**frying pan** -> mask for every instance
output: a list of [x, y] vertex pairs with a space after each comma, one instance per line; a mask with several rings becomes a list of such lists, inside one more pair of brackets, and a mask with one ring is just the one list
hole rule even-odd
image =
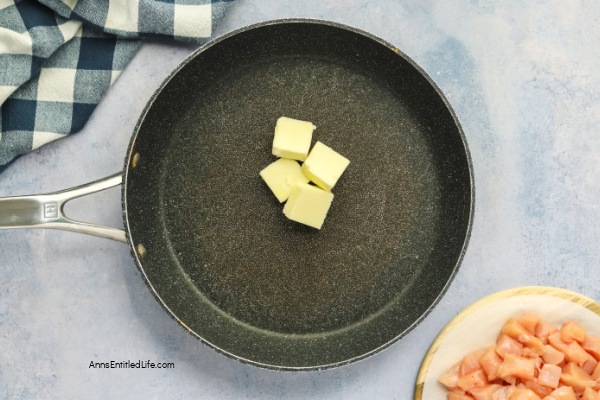
[[[132, 136], [122, 172], [87, 185], [51, 194], [0, 199], [0, 225], [5, 228], [55, 228], [91, 234], [129, 243], [136, 264], [155, 298], [182, 327], [216, 350], [241, 361], [266, 368], [300, 370], [328, 368], [359, 360], [390, 345], [415, 327], [443, 295], [458, 268], [470, 235], [474, 196], [472, 168], [464, 134], [452, 109], [432, 80], [414, 62], [396, 48], [364, 32], [335, 23], [311, 20], [278, 20], [246, 27], [220, 37], [195, 52], [168, 77], [144, 110]], [[311, 121], [318, 127], [313, 136], [350, 159], [351, 164], [334, 189], [335, 199], [321, 231], [285, 219], [279, 204], [257, 173], [275, 159], [270, 153], [275, 121], [280, 115]], [[72, 220], [63, 214], [63, 206], [69, 199], [121, 184], [125, 230], [96, 226]]]

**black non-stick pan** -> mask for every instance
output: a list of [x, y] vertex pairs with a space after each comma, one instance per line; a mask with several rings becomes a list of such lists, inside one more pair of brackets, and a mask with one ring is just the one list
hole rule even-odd
[[[149, 102], [133, 134], [122, 174], [73, 190], [46, 195], [4, 199], [0, 202], [0, 223], [6, 227], [34, 226], [76, 230], [129, 242], [137, 266], [157, 300], [187, 330], [221, 353], [259, 366], [282, 369], [315, 369], [335, 366], [361, 359], [393, 343], [416, 325], [438, 301], [457, 270], [469, 236], [473, 210], [474, 191], [470, 158], [459, 122], [438, 88], [415, 63], [394, 47], [366, 33], [332, 23], [308, 20], [285, 20], [264, 23], [237, 30], [202, 47], [174, 71]], [[275, 122], [281, 115], [313, 122], [317, 127], [313, 137], [350, 159], [350, 165], [334, 189], [335, 199], [321, 231], [287, 220], [280, 205], [258, 174], [260, 170], [275, 160], [271, 150]], [[62, 205], [70, 198], [122, 182], [125, 232], [74, 223], [62, 214]]]

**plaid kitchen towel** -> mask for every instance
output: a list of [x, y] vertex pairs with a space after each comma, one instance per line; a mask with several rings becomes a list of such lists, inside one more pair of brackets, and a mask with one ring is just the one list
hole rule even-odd
[[81, 129], [106, 91], [119, 75], [139, 48], [143, 39], [175, 40], [201, 44], [208, 39], [232, 2], [227, 0], [0, 0], [0, 172], [16, 157]]

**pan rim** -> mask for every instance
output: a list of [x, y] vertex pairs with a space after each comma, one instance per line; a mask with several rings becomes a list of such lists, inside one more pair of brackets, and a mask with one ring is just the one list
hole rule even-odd
[[[428, 73], [407, 55], [399, 49], [388, 42], [372, 34], [351, 26], [336, 22], [312, 18], [284, 18], [263, 21], [238, 28], [214, 38], [188, 55], [177, 67], [173, 69], [154, 92], [139, 117], [131, 137], [124, 160], [123, 183], [121, 193], [122, 213], [126, 235], [132, 257], [147, 287], [161, 306], [168, 314], [173, 319], [183, 328], [204, 344], [222, 354], [243, 363], [270, 370], [289, 371], [308, 371], [323, 370], [350, 364], [367, 358], [390, 346], [405, 336], [419, 325], [437, 305], [446, 292], [453, 281], [464, 258], [470, 239], [474, 220], [475, 202], [475, 182], [473, 164], [470, 152], [464, 131], [453, 108], [444, 94]], [[458, 256], [453, 264], [451, 273], [435, 299], [417, 319], [390, 340], [362, 354], [340, 361], [318, 365], [304, 366], [277, 365], [249, 359], [230, 352], [211, 342], [187, 326], [165, 302], [153, 285], [144, 268], [143, 261], [137, 251], [132, 237], [128, 211], [127, 191], [131, 164], [138, 135], [148, 113], [156, 100], [173, 78], [195, 57], [229, 38], [251, 30], [263, 27], [283, 24], [308, 24], [323, 25], [344, 30], [364, 37], [376, 43], [384, 46], [410, 64], [427, 82], [433, 89], [448, 111], [457, 130], [464, 150], [470, 190], [469, 199], [468, 216], [464, 233], [464, 239]], [[244, 324], [254, 329], [261, 329], [241, 321], [237, 320], [240, 324]], [[229, 318], [235, 318], [228, 314]]]

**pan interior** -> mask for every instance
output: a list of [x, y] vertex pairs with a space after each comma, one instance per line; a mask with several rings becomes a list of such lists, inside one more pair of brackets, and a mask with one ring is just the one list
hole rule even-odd
[[[417, 279], [435, 245], [437, 227], [439, 223], [441, 191], [433, 157], [415, 119], [399, 98], [371, 77], [332, 62], [306, 57], [284, 57], [248, 65], [214, 85], [190, 105], [175, 128], [177, 132], [168, 151], [163, 193], [165, 204], [164, 223], [181, 265], [202, 293], [224, 311], [241, 320], [264, 329], [288, 333], [312, 333], [335, 329], [360, 321], [383, 307]], [[311, 121], [318, 126], [313, 136], [352, 160], [350, 167], [333, 191], [335, 199], [323, 229], [319, 231], [287, 220], [281, 206], [258, 175], [259, 171], [275, 160], [271, 153], [274, 123], [282, 115]]]
[[[209, 304], [221, 314], [242, 326], [277, 335], [330, 336], [384, 319], [379, 333], [369, 334], [372, 343], [346, 345], [346, 353], [317, 363], [336, 362], [361, 355], [400, 336], [432, 306], [454, 273], [467, 234], [470, 208], [470, 179], [468, 162], [459, 128], [439, 94], [414, 66], [387, 47], [364, 36], [335, 27], [306, 24], [268, 26], [231, 37], [200, 53], [176, 74], [155, 100], [141, 125], [132, 152], [139, 151], [143, 161], [128, 180], [128, 210], [133, 240], [149, 244], [144, 270], [159, 296], [195, 333], [231, 353], [232, 339], [212, 337], [206, 325], [214, 323], [197, 311], [200, 304]], [[259, 176], [260, 170], [275, 160], [271, 148], [275, 122], [280, 115], [311, 121], [317, 126], [312, 142], [319, 140], [348, 158], [352, 163], [333, 190], [335, 197], [322, 231], [287, 220], [280, 205]], [[313, 354], [310, 364], [320, 357]]]

